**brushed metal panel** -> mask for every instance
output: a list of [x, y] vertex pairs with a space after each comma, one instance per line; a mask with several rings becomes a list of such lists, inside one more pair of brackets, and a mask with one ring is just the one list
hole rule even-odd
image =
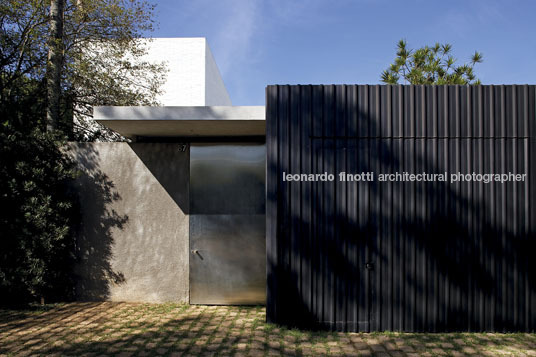
[[200, 143], [191, 145], [190, 155], [190, 304], [264, 304], [266, 299], [265, 188], [265, 145], [257, 143]]
[[265, 158], [266, 152], [264, 144], [192, 144], [190, 151], [190, 214], [265, 214]]
[[190, 304], [265, 304], [266, 300], [265, 215], [190, 215]]

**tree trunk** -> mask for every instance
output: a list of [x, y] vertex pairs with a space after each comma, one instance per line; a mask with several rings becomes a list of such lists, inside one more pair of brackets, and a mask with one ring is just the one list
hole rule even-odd
[[51, 0], [50, 9], [50, 23], [48, 43], [47, 79], [47, 105], [46, 109], [47, 117], [47, 131], [52, 131], [57, 128], [60, 118], [61, 73], [63, 58], [63, 16], [64, 0]]

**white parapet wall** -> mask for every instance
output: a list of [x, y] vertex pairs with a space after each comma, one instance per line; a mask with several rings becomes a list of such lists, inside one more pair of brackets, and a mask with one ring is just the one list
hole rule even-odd
[[227, 106], [232, 105], [230, 98], [211, 51], [205, 38], [154, 38], [146, 42], [147, 52], [143, 59], [153, 63], [163, 63], [168, 67], [167, 79], [163, 87], [163, 93], [156, 99], [164, 106], [212, 106], [216, 105]]

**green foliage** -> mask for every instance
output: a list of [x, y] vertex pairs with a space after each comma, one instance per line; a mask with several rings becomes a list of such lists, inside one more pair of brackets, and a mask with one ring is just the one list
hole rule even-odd
[[46, 134], [46, 76], [50, 1], [36, 0], [1, 0], [0, 6], [0, 206], [4, 209], [0, 218], [0, 302], [29, 302], [42, 296], [49, 300], [68, 300], [73, 294], [72, 270], [74, 258], [74, 227], [78, 220], [75, 196], [71, 193], [69, 182], [75, 177], [74, 165], [63, 150], [64, 139], [102, 140], [119, 139], [114, 135], [87, 118], [91, 117], [93, 105], [154, 105], [165, 74], [165, 67], [142, 61], [147, 49], [139, 37], [153, 28], [152, 18], [154, 6], [145, 0], [65, 0], [61, 92], [59, 133]]
[[48, 300], [69, 300], [73, 293], [73, 284], [71, 276], [74, 259], [74, 250], [73, 227], [77, 219], [76, 198], [69, 188], [69, 184], [76, 174], [74, 164], [60, 148], [61, 142], [56, 138], [37, 129], [25, 132], [15, 129], [5, 122], [0, 128], [0, 155], [2, 162], [0, 169], [0, 205], [2, 212], [0, 219], [0, 302], [7, 304], [32, 302], [43, 296]]
[[452, 46], [449, 44], [442, 44], [436, 43], [433, 47], [426, 46], [415, 50], [407, 48], [407, 44], [405, 40], [400, 40], [397, 47], [397, 56], [393, 64], [381, 74], [381, 81], [387, 84], [398, 84], [401, 79], [406, 83], [419, 85], [422, 84], [433, 84], [437, 85], [454, 84], [466, 85], [467, 84], [476, 85], [481, 84], [479, 79], [476, 78], [473, 69], [476, 64], [483, 62], [483, 57], [481, 53], [475, 51], [469, 63], [456, 66], [456, 60], [452, 55]]
[[[88, 140], [118, 138], [94, 122], [86, 120], [91, 117], [93, 105], [157, 105], [156, 96], [165, 77], [166, 71], [164, 64], [147, 63], [142, 57], [146, 52], [146, 45], [138, 38], [153, 29], [154, 5], [145, 0], [65, 0], [64, 14], [63, 65], [62, 72], [61, 115], [65, 134], [71, 135], [70, 131], [73, 126], [79, 135], [70, 138]], [[46, 93], [44, 83], [46, 73], [49, 1], [35, 0], [1, 0], [0, 9], [0, 113], [11, 112], [10, 118], [18, 128], [23, 125], [32, 128], [42, 126], [45, 116]], [[33, 101], [30, 108], [23, 105], [25, 101]]]
[[46, 76], [50, 1], [36, 0], [1, 0], [0, 8], [0, 205], [3, 209], [0, 219], [0, 303], [12, 302], [24, 303], [44, 297], [48, 300], [68, 300], [73, 295], [73, 283], [71, 276], [74, 258], [74, 227], [78, 221], [76, 199], [71, 192], [69, 183], [75, 176], [74, 165], [63, 150], [65, 138], [90, 140], [97, 139], [111, 140], [119, 138], [90, 120], [93, 105], [148, 105], [157, 104], [155, 99], [164, 78], [164, 67], [142, 61], [147, 49], [138, 37], [154, 28], [152, 20], [154, 6], [145, 0], [65, 0], [61, 80], [59, 133], [46, 134]]

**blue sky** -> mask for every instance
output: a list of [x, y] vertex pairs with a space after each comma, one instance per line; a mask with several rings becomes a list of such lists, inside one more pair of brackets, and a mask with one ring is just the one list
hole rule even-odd
[[484, 62], [474, 69], [484, 84], [536, 84], [536, 1], [454, 0], [435, 1], [431, 0], [398, 1], [375, 0], [165, 0], [157, 2], [157, 21], [160, 27], [150, 35], [157, 37], [206, 37], [210, 46], [234, 105], [264, 105], [266, 84], [336, 84], [345, 83], [380, 84], [380, 73], [394, 60], [396, 43], [403, 37], [412, 48], [437, 42], [453, 44], [453, 52], [459, 63], [467, 61], [476, 49], [484, 54]]

